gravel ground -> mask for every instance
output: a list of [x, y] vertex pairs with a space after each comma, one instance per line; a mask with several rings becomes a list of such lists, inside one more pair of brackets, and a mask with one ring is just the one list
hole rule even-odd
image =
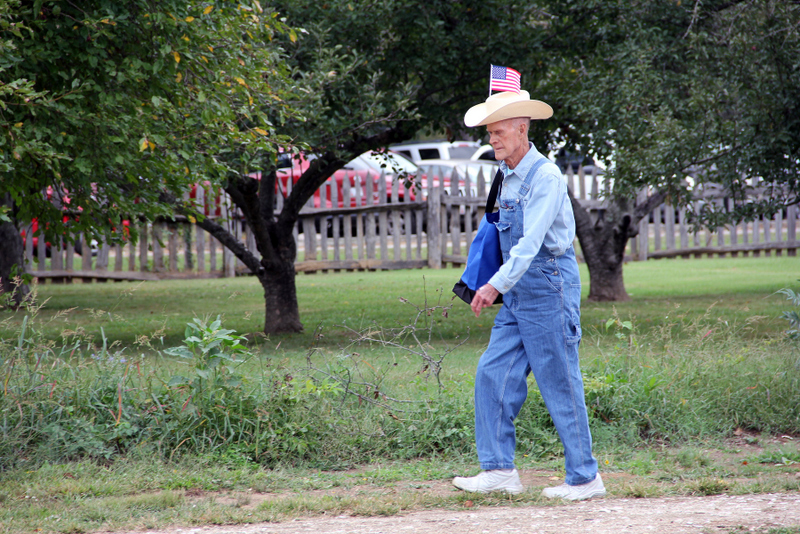
[[455, 533], [546, 533], [573, 534], [589, 532], [593, 534], [656, 533], [661, 534], [708, 533], [753, 532], [766, 532], [767, 528], [786, 527], [800, 528], [800, 493], [729, 496], [652, 498], [648, 499], [608, 498], [579, 503], [566, 503], [558, 506], [484, 507], [455, 511], [436, 510], [403, 514], [389, 517], [357, 517], [349, 516], [301, 518], [286, 522], [235, 526], [211, 526], [117, 534], [286, 534], [290, 533], [363, 534], [398, 534], [409, 532], [424, 534]]

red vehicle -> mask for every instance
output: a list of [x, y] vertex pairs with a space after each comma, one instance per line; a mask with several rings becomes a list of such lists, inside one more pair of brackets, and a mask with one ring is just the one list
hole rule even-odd
[[[387, 201], [391, 201], [393, 183], [397, 180], [416, 177], [419, 169], [413, 162], [398, 154], [388, 153], [366, 152], [346, 164], [343, 168], [336, 171], [332, 177], [336, 187], [335, 195], [338, 208], [344, 207], [345, 186], [348, 188], [347, 194], [350, 199], [350, 206], [355, 207], [359, 187], [361, 194], [361, 205], [368, 205], [366, 196], [368, 179], [372, 180], [373, 201], [368, 204], [381, 203], [378, 197], [379, 187], [378, 181], [383, 173], [386, 184]], [[315, 157], [301, 154], [292, 157], [287, 154], [281, 154], [277, 173], [278, 181], [277, 185], [282, 195], [286, 198], [290, 191], [290, 184], [296, 183], [307, 169]], [[331, 185], [328, 181], [325, 186], [326, 208], [333, 208]], [[322, 207], [320, 191], [316, 190], [313, 199], [315, 209]], [[400, 187], [398, 193], [400, 199], [404, 199], [404, 188]], [[415, 198], [415, 190], [411, 189], [411, 200]]]
[[[194, 183], [190, 191], [189, 196], [193, 200], [197, 198], [197, 191], [198, 185], [204, 188], [203, 200], [204, 202], [204, 214], [207, 216], [212, 216], [220, 217], [222, 212], [221, 205], [221, 199], [222, 195], [221, 190], [215, 192], [211, 189], [209, 181], [206, 181], [201, 184]], [[214, 201], [210, 200], [208, 196], [214, 196]]]
[[[371, 204], [380, 203], [378, 196], [379, 188], [378, 181], [383, 173], [386, 184], [387, 201], [391, 202], [392, 189], [395, 181], [416, 178], [422, 181], [416, 185], [423, 187], [428, 186], [424, 175], [420, 175], [418, 166], [403, 156], [391, 152], [384, 154], [373, 152], [367, 152], [349, 162], [332, 176], [333, 180], [323, 185], [325, 192], [325, 208], [333, 208], [332, 198], [335, 194], [331, 190], [332, 183], [336, 184], [335, 198], [338, 208], [344, 207], [344, 184], [347, 183], [350, 206], [356, 207], [359, 187], [362, 206], [367, 205], [367, 179], [371, 178], [372, 182], [373, 200]], [[278, 165], [276, 189], [284, 198], [288, 197], [291, 188], [308, 168], [315, 156], [307, 157], [303, 154], [293, 155], [281, 152], [278, 157]], [[210, 200], [209, 182], [205, 181], [204, 209], [205, 215], [221, 215], [220, 193], [214, 194], [214, 200]], [[322, 208], [321, 194], [318, 189], [313, 195], [313, 207]], [[189, 195], [191, 199], [197, 198], [197, 188], [199, 184], [194, 184]], [[405, 191], [402, 186], [398, 188], [398, 199], [404, 199]], [[416, 191], [413, 187], [410, 191], [410, 200], [416, 199]], [[252, 173], [251, 178], [261, 179], [261, 173]], [[445, 178], [446, 188], [449, 183], [449, 178]]]

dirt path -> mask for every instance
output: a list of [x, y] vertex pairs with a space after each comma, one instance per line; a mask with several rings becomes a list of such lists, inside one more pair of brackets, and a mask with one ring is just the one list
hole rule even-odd
[[212, 526], [118, 534], [277, 534], [300, 533], [331, 534], [476, 533], [546, 533], [573, 534], [590, 532], [594, 534], [646, 533], [669, 534], [702, 533], [728, 533], [740, 526], [743, 532], [756, 531], [765, 533], [768, 528], [800, 526], [800, 493], [734, 496], [690, 497], [675, 497], [644, 499], [599, 499], [587, 502], [544, 507], [540, 506], [480, 508], [458, 511], [443, 511], [439, 510], [409, 513], [390, 517], [354, 517], [350, 516], [303, 518], [281, 523], [267, 523], [238, 526]]

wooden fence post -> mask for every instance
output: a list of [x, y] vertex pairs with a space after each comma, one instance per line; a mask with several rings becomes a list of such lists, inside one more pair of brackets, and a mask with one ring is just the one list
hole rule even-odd
[[[380, 254], [381, 263], [389, 260], [388, 247], [388, 215], [386, 211], [380, 211], [378, 214], [378, 227]], [[389, 192], [387, 192], [386, 180], [386, 176], [385, 172], [381, 172], [377, 184], [378, 188], [376, 204], [386, 204]], [[394, 232], [401, 231], [397, 227]]]
[[[759, 241], [759, 220], [756, 216], [752, 223], [752, 242], [755, 246]], [[759, 257], [761, 254], [760, 250], [754, 249], [752, 253], [754, 257]]]
[[139, 251], [139, 255], [140, 271], [143, 272], [149, 271], [148, 258], [148, 237], [149, 239], [148, 224], [142, 221], [140, 230]]
[[441, 202], [441, 187], [434, 186], [434, 179], [432, 170], [429, 170], [428, 175], [428, 199], [427, 197], [428, 218], [426, 227], [428, 240], [428, 267], [434, 269], [440, 269], [442, 266], [442, 247], [440, 230], [442, 209]]
[[664, 206], [666, 235], [666, 246], [668, 250], [675, 250], [675, 221], [676, 211], [674, 206], [670, 204], [665, 204]]
[[26, 237], [25, 236], [24, 251], [24, 269], [26, 272], [30, 272], [32, 268], [33, 258], [33, 237], [32, 224], [29, 224], [24, 228]]
[[[345, 216], [333, 215], [331, 218], [332, 230], [333, 252], [333, 261], [338, 263], [341, 259], [340, 248], [341, 239], [340, 241], [341, 234], [340, 230], [344, 225], [344, 220], [345, 218], [349, 220], [349, 216]], [[331, 186], [330, 198], [332, 206], [337, 206], [341, 199], [342, 207], [345, 207], [344, 200], [339, 198], [338, 188], [334, 180]], [[345, 182], [346, 176], [343, 181], [343, 189], [349, 189], [349, 186]]]
[[[680, 248], [684, 250], [688, 248], [688, 237], [686, 225], [686, 209], [680, 206], [678, 214], [679, 230]], [[690, 256], [687, 254], [683, 254], [682, 257], [687, 258]]]
[[[352, 240], [353, 230], [353, 222], [356, 215], [344, 214], [343, 219], [344, 251], [345, 251], [344, 258], [346, 262], [353, 260]], [[351, 176], [347, 173], [345, 173], [343, 186], [342, 190], [344, 207], [350, 207], [354, 201], [351, 197], [351, 189], [358, 180], [356, 175]]]
[[[105, 236], [101, 242], [98, 252], [95, 270], [100, 272], [101, 274], [108, 271], [109, 257], [110, 246], [106, 242]], [[97, 281], [100, 282], [105, 282], [107, 279], [98, 276]]]
[[[324, 262], [328, 260], [328, 215], [319, 216], [320, 238], [320, 260]], [[320, 204], [321, 208], [325, 209], [329, 201], [329, 192], [331, 188], [335, 190], [335, 182], [333, 178], [329, 178], [319, 189], [320, 197]], [[255, 250], [255, 240], [253, 240], [253, 250]], [[253, 234], [251, 230], [248, 235]], [[332, 203], [331, 207], [336, 207]]]
[[168, 241], [167, 243], [169, 255], [169, 272], [177, 272], [178, 248], [178, 226], [173, 220], [166, 223], [166, 226], [168, 234]]
[[[367, 259], [375, 259], [376, 249], [376, 238], [375, 225], [376, 219], [374, 213], [367, 213], [364, 218], [365, 220], [365, 235], [366, 255]], [[364, 205], [369, 206], [374, 205], [375, 201], [374, 181], [370, 172], [366, 172], [366, 188]]]
[[82, 233], [80, 238], [82, 259], [81, 264], [81, 270], [86, 271], [92, 271], [92, 250], [90, 245], [86, 238], [85, 234]]
[[[407, 260], [411, 260], [413, 256], [417, 259], [422, 259], [422, 239], [424, 220], [421, 213], [417, 210], [413, 211], [407, 209], [402, 213], [406, 222], [406, 250]], [[404, 202], [410, 202], [411, 196], [411, 189], [407, 185], [403, 185], [404, 191]], [[414, 249], [413, 236], [412, 229], [416, 228], [416, 249]], [[424, 192], [420, 190], [419, 194], [422, 196]], [[412, 217], [416, 224], [415, 226], [412, 222]]]
[[[67, 242], [66, 251], [65, 264], [64, 266], [66, 271], [73, 271], [74, 269], [75, 243], [71, 240]], [[73, 281], [69, 278], [69, 282]]]
[[37, 244], [37, 253], [38, 271], [45, 271], [46, 267], [46, 241], [45, 236], [43, 231], [39, 237]]
[[654, 251], [658, 252], [662, 248], [661, 237], [661, 215], [663, 210], [665, 206], [663, 204], [656, 207], [652, 212], [653, 220], [654, 244]]
[[[365, 237], [364, 226], [367, 216], [361, 213], [357, 213], [355, 220], [356, 224], [356, 258], [360, 260], [365, 260], [366, 258]], [[356, 186], [355, 187], [355, 204], [358, 208], [364, 205], [364, 184], [362, 184], [360, 178], [356, 175], [354, 178]]]
[[[51, 269], [55, 271], [59, 271], [63, 270], [64, 249], [62, 237], [58, 236], [51, 245]], [[62, 277], [57, 277], [53, 278], [53, 282], [60, 283], [64, 281]]]
[[[128, 249], [128, 271], [136, 271], [136, 248], [135, 244], [131, 240], [126, 245]], [[131, 219], [130, 224], [131, 230], [135, 230], [136, 223]], [[140, 232], [139, 239], [144, 239]]]
[[[198, 273], [201, 274], [205, 272], [205, 234], [204, 230], [195, 224], [193, 228], [195, 232], [195, 237], [197, 261], [196, 264]], [[201, 215], [205, 215], [205, 188], [199, 183], [196, 189], [195, 206]]]
[[[700, 226], [695, 226], [692, 233], [693, 239], [693, 244], [694, 248], [700, 248]], [[700, 208], [697, 204], [693, 205], [694, 219], [695, 223], [698, 220], [700, 212]], [[703, 254], [695, 253], [694, 256], [696, 258], [701, 258]]]
[[[794, 204], [787, 207], [787, 241], [794, 243], [796, 243], [796, 234], [797, 212], [797, 205]], [[797, 248], [789, 248], [787, 251], [787, 255], [793, 257], [797, 255]]]
[[[730, 243], [731, 247], [735, 248], [738, 243], [738, 226], [735, 222], [729, 227], [730, 239]], [[730, 197], [725, 200], [726, 207], [725, 205], [726, 210], [730, 211], [733, 207], [733, 201]], [[731, 253], [731, 257], [738, 257], [738, 252], [734, 251]]]
[[[649, 238], [649, 224], [648, 220], [649, 214], [639, 221], [638, 250], [638, 261], [646, 261], [648, 256]], [[646, 202], [648, 194], [646, 187], [637, 194], [637, 203], [642, 203]], [[583, 169], [581, 166], [579, 173], [581, 184], [583, 184]], [[585, 195], [585, 185], [583, 190], [581, 195]]]
[[[461, 233], [460, 228], [461, 224], [460, 217], [460, 207], [450, 203], [447, 207], [447, 213], [446, 218], [449, 218], [450, 225], [449, 225], [452, 242], [451, 255], [461, 255]], [[459, 178], [454, 168], [450, 177], [450, 196], [459, 196]], [[442, 176], [444, 179], [444, 169], [442, 169]]]
[[[393, 261], [401, 261], [402, 254], [401, 239], [402, 232], [410, 233], [412, 226], [410, 217], [403, 218], [400, 211], [396, 209], [391, 212], [391, 219], [393, 230]], [[391, 195], [391, 203], [396, 206], [399, 204], [399, 192], [401, 185], [398, 179], [392, 180]], [[409, 201], [407, 194], [403, 197], [405, 202]], [[421, 226], [417, 232], [422, 232]], [[406, 259], [411, 259], [411, 256]]]
[[117, 272], [121, 272], [123, 265], [123, 248], [122, 244], [117, 243], [114, 248], [115, 252], [115, 256], [114, 271]]
[[152, 223], [152, 236], [153, 240], [152, 242], [153, 256], [154, 272], [161, 272], [165, 271], [163, 257], [163, 249], [162, 245], [163, 241], [163, 224], [157, 220]]

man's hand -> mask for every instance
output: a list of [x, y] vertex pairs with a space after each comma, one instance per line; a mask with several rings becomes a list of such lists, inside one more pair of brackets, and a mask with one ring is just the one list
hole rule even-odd
[[499, 292], [494, 287], [487, 283], [477, 291], [471, 303], [471, 307], [476, 317], [479, 317], [482, 309], [493, 305], [499, 294]]

